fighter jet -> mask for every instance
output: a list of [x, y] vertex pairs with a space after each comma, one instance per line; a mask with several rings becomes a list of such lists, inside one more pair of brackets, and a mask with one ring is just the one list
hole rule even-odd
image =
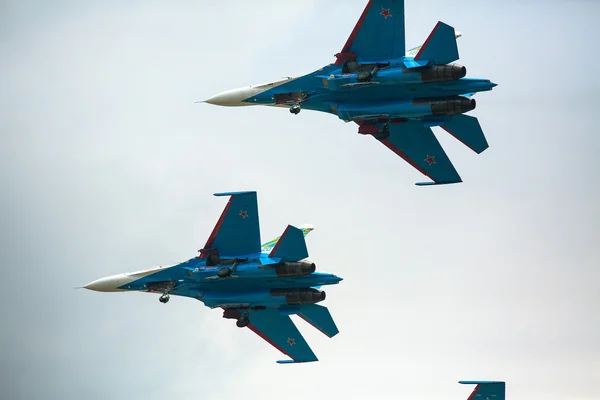
[[178, 264], [100, 278], [84, 286], [88, 289], [103, 292], [136, 291], [160, 294], [159, 301], [166, 304], [172, 295], [190, 297], [201, 301], [210, 308], [223, 308], [223, 318], [235, 319], [238, 327], [247, 327], [290, 358], [278, 363], [293, 363], [319, 361], [292, 321], [290, 315], [297, 315], [328, 336], [334, 336], [339, 332], [327, 308], [317, 304], [326, 298], [325, 292], [318, 289], [323, 285], [338, 284], [343, 278], [329, 273], [316, 272], [316, 265], [309, 260], [304, 236], [313, 229], [309, 226], [301, 229], [288, 225], [282, 235], [261, 246], [256, 192], [215, 193], [215, 196], [230, 196], [229, 200], [206, 243], [197, 256]]
[[359, 124], [358, 133], [372, 136], [434, 182], [416, 183], [426, 185], [457, 183], [462, 180], [430, 128], [438, 125], [478, 154], [489, 147], [477, 118], [463, 114], [475, 109], [476, 103], [472, 96], [478, 92], [491, 90], [496, 84], [487, 79], [465, 78], [467, 71], [465, 67], [454, 63], [459, 57], [454, 28], [439, 21], [423, 45], [411, 49], [405, 53], [404, 0], [370, 0], [341, 51], [335, 55], [336, 61], [307, 75], [225, 91], [208, 99], [206, 103], [224, 106], [240, 106], [259, 105], [287, 107], [292, 114], [298, 114], [303, 109], [319, 111], [334, 114], [344, 121]]

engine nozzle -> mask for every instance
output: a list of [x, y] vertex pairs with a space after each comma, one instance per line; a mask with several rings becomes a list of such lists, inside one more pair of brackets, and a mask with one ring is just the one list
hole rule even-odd
[[443, 82], [448, 81], [457, 80], [466, 76], [466, 67], [458, 64], [449, 64], [447, 65], [438, 65], [425, 68], [421, 73], [421, 80], [426, 83], [435, 82]]
[[305, 276], [314, 273], [316, 269], [316, 265], [314, 263], [304, 262], [283, 262], [275, 267], [276, 274], [280, 277], [286, 277]]
[[476, 108], [476, 100], [458, 96], [453, 98], [434, 100], [417, 100], [412, 104], [421, 106], [428, 105], [433, 116], [448, 115], [452, 115], [466, 113]]
[[272, 297], [273, 296], [286, 296], [286, 303], [289, 305], [314, 304], [319, 302], [325, 300], [326, 296], [325, 292], [312, 288], [305, 289], [272, 289], [270, 293]]

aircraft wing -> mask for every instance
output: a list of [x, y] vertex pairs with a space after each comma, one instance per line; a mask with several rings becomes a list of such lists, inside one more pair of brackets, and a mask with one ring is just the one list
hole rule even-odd
[[405, 53], [405, 33], [404, 10], [404, 0], [370, 0], [364, 10], [341, 52], [336, 55], [338, 59], [336, 64], [341, 64], [347, 59], [356, 57], [357, 61], [383, 61], [403, 57]]
[[259, 336], [283, 353], [290, 357], [293, 360], [288, 360], [278, 361], [278, 363], [294, 363], [319, 361], [291, 319], [289, 315], [282, 315], [278, 309], [267, 309], [265, 310], [251, 310], [249, 318], [250, 320], [248, 327]]
[[383, 144], [414, 167], [419, 171], [433, 180], [433, 182], [417, 183], [417, 185], [424, 185], [458, 183], [462, 181], [459, 175], [435, 136], [430, 128], [417, 121], [411, 121], [400, 123], [393, 123], [389, 125], [389, 136], [384, 139], [379, 139]]
[[233, 192], [229, 193], [216, 193], [215, 196], [231, 196], [204, 247], [201, 251], [201, 257], [205, 257], [212, 251], [217, 251], [220, 256], [239, 256], [258, 253], [261, 251], [259, 222], [257, 200], [256, 192]]

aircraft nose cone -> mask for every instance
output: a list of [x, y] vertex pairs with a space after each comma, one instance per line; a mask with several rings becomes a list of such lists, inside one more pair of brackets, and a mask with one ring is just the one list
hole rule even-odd
[[242, 101], [249, 97], [249, 93], [247, 93], [247, 90], [243, 88], [239, 88], [226, 91], [218, 94], [204, 101], [210, 104], [224, 106], [238, 106], [251, 105]]
[[83, 287], [89, 290], [97, 291], [102, 292], [110, 292], [121, 291], [116, 288], [120, 285], [119, 281], [116, 277], [107, 277], [101, 278], [89, 283]]

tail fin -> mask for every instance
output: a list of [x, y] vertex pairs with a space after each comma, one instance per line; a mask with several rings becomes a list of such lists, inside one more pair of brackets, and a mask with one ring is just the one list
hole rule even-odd
[[[408, 57], [415, 57], [416, 55], [423, 46], [423, 44], [420, 45], [412, 48], [407, 51], [405, 56]], [[455, 34], [455, 39], [457, 39], [462, 36], [462, 33], [458, 31], [456, 31]]]
[[[280, 240], [281, 236], [279, 236], [261, 245], [261, 250], [263, 253], [268, 252], [270, 252], [275, 246], [278, 242]], [[299, 228], [302, 232], [305, 238], [308, 233], [309, 233], [314, 230], [314, 226], [309, 224], [304, 224], [299, 227]]]
[[459, 383], [464, 384], [475, 384], [476, 386], [471, 394], [467, 400], [505, 400], [505, 382], [501, 381], [459, 381]]
[[288, 225], [275, 246], [274, 246], [269, 255], [270, 258], [280, 258], [286, 261], [297, 261], [308, 257], [308, 253], [303, 233], [301, 229]]
[[434, 28], [427, 39], [413, 59], [416, 61], [426, 60], [435, 65], [447, 64], [457, 60], [459, 57], [454, 28], [440, 21]]
[[335, 336], [339, 331], [327, 307], [314, 304], [312, 305], [303, 305], [299, 314], [297, 315], [329, 337]]
[[489, 147], [487, 141], [477, 118], [461, 114], [457, 115], [454, 115], [449, 122], [444, 123], [441, 127], [468, 147], [479, 154]]

